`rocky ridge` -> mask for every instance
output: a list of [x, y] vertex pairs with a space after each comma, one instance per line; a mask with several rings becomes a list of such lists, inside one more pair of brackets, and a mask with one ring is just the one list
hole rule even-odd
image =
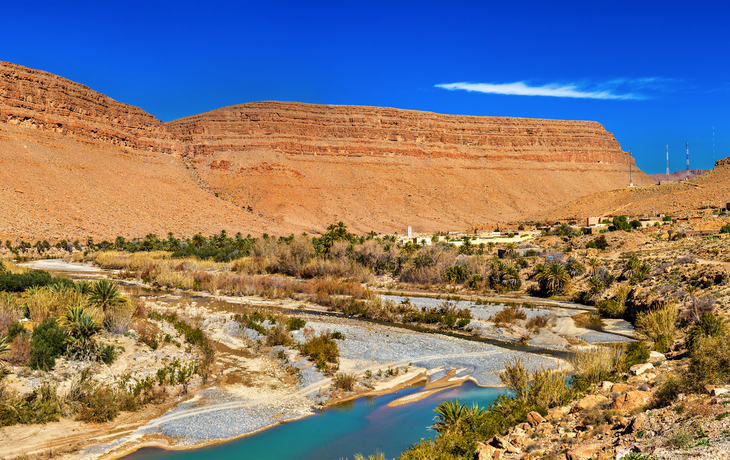
[[590, 192], [610, 190], [627, 185], [629, 167], [634, 169], [634, 183], [651, 184], [651, 179], [631, 165], [631, 158], [599, 123], [588, 121], [543, 120], [519, 118], [458, 116], [376, 107], [333, 106], [280, 102], [260, 102], [228, 107], [166, 123], [136, 107], [121, 103], [82, 85], [46, 72], [0, 61], [0, 160], [3, 166], [0, 196], [7, 204], [0, 237], [86, 237], [140, 236], [152, 231], [186, 233], [226, 230], [247, 233], [321, 232], [330, 223], [343, 220], [356, 232], [402, 232], [409, 223], [419, 233], [479, 227], [490, 223], [510, 221], [545, 208], [557, 206]]
[[416, 231], [432, 231], [474, 227], [487, 223], [514, 219], [528, 212], [586, 194], [587, 189], [608, 190], [628, 185], [629, 169], [633, 167], [635, 183], [650, 184], [652, 180], [629, 164], [630, 157], [606, 129], [597, 122], [449, 115], [376, 107], [330, 106], [284, 102], [258, 102], [227, 107], [165, 123], [186, 146], [184, 155], [195, 165], [200, 176], [212, 189], [231, 202], [251, 208], [286, 224], [315, 231], [324, 223], [342, 220], [358, 231], [402, 231], [410, 223]]

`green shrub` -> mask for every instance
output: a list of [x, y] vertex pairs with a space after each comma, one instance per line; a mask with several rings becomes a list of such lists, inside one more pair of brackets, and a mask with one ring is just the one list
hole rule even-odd
[[596, 305], [598, 310], [601, 315], [611, 318], [622, 318], [626, 311], [626, 306], [620, 303], [613, 299], [607, 299], [599, 301]]
[[730, 233], [730, 223], [728, 223], [720, 228], [720, 233]]
[[306, 321], [300, 318], [296, 317], [289, 317], [287, 321], [287, 324], [290, 331], [295, 331], [300, 329], [306, 325]]
[[686, 373], [685, 378], [689, 386], [698, 391], [706, 385], [726, 384], [730, 379], [730, 343], [725, 336], [716, 336], [714, 337], [706, 337], [698, 339], [694, 347], [690, 357], [690, 363]]
[[638, 364], [642, 364], [647, 362], [650, 356], [650, 351], [648, 347], [642, 342], [633, 342], [628, 345], [624, 354], [624, 364], [626, 369], [628, 369], [634, 365]]
[[335, 388], [340, 389], [347, 391], [352, 391], [353, 387], [356, 382], [356, 378], [354, 374], [348, 373], [342, 373], [342, 372], [335, 375], [335, 378], [333, 383]]
[[[673, 341], [674, 335], [676, 328], [676, 321], [678, 317], [678, 307], [674, 304], [666, 304], [661, 307], [651, 311], [638, 313], [635, 324], [637, 337], [644, 340], [651, 340], [656, 344], [661, 340], [663, 344], [668, 340]], [[669, 339], [662, 337], [667, 336]]]
[[659, 387], [655, 393], [651, 405], [653, 407], [665, 407], [671, 405], [676, 399], [678, 394], [682, 392], [683, 384], [681, 380], [673, 376], [669, 376]]
[[727, 331], [727, 325], [712, 313], [702, 313], [697, 323], [687, 331], [685, 342], [685, 346], [689, 351], [693, 351], [696, 345], [701, 338], [714, 337], [724, 335]]
[[17, 424], [33, 424], [53, 422], [58, 421], [61, 414], [61, 405], [55, 389], [50, 383], [44, 382], [38, 389], [34, 390], [31, 397], [22, 397], [10, 392], [9, 394], [4, 387], [0, 393], [0, 426], [11, 426]]
[[22, 335], [27, 335], [28, 333], [27, 329], [18, 321], [13, 321], [15, 322], [10, 323], [8, 327], [7, 338], [8, 342], [12, 341], [16, 337]]
[[55, 365], [55, 359], [65, 352], [67, 344], [67, 336], [59, 324], [51, 318], [45, 320], [35, 328], [32, 335], [29, 365], [33, 370], [42, 370], [46, 371], [52, 369]]
[[41, 287], [49, 285], [52, 281], [52, 277], [50, 273], [42, 270], [34, 270], [29, 272], [18, 274], [7, 272], [0, 273], [0, 291], [15, 292], [22, 292], [33, 286], [37, 286]]
[[332, 364], [338, 363], [339, 351], [337, 343], [331, 336], [330, 331], [322, 331], [319, 336], [314, 336], [313, 333], [305, 334], [305, 337], [309, 336], [306, 341], [299, 346], [300, 351], [311, 359], [320, 370], [329, 371]]

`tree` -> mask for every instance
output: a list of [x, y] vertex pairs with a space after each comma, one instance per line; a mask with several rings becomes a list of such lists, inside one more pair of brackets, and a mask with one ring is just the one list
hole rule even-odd
[[101, 330], [102, 326], [88, 313], [84, 307], [70, 307], [67, 311], [58, 321], [60, 325], [66, 327], [69, 334], [82, 346], [86, 345], [92, 338], [95, 334]]
[[319, 238], [319, 242], [322, 248], [322, 252], [327, 253], [336, 241], [345, 241], [352, 242], [355, 236], [349, 232], [346, 225], [341, 221], [336, 224], [330, 224], [327, 229], [327, 232]]
[[536, 267], [536, 278], [542, 289], [552, 295], [561, 293], [565, 287], [571, 280], [571, 276], [563, 265], [558, 261], [554, 261], [550, 263]]
[[466, 425], [471, 416], [471, 412], [466, 404], [462, 404], [460, 399], [451, 401], [445, 401], [438, 405], [434, 410], [438, 415], [433, 419], [437, 421], [429, 429], [437, 432], [441, 435], [461, 432], [464, 425]]
[[598, 268], [601, 264], [600, 260], [594, 257], [591, 257], [587, 262], [587, 264], [592, 275], [595, 275]]
[[617, 230], [622, 230], [628, 232], [629, 232], [633, 229], [631, 225], [625, 216], [621, 215], [623, 216], [617, 216], [613, 218], [613, 227]]
[[102, 311], [106, 311], [110, 307], [125, 302], [126, 300], [115, 283], [108, 279], [104, 278], [97, 281], [92, 285], [89, 296], [89, 301], [91, 305], [99, 307]]

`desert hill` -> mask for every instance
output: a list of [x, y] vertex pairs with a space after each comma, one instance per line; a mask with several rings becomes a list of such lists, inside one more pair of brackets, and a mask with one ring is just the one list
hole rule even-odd
[[[165, 123], [185, 146], [183, 155], [196, 165], [200, 178], [225, 199], [250, 208], [287, 225], [317, 231], [328, 222], [343, 220], [357, 231], [403, 231], [410, 223], [416, 232], [460, 229], [513, 219], [548, 206], [554, 206], [593, 191], [609, 190], [628, 185], [630, 157], [610, 134], [597, 122], [443, 115], [433, 113], [377, 107], [331, 106], [282, 102], [259, 102], [232, 106]], [[653, 181], [634, 166], [634, 183], [649, 184]]]
[[713, 207], [724, 207], [730, 200], [730, 157], [716, 161], [714, 168], [688, 181], [620, 189], [594, 193], [554, 208], [546, 209], [527, 217], [528, 220], [563, 219], [575, 218], [581, 220], [589, 216], [627, 215], [632, 216], [643, 214], [650, 215], [657, 213], [665, 213], [675, 215], [685, 214], [698, 209]]
[[117, 102], [84, 86], [51, 74], [7, 63], [0, 63], [0, 202], [0, 237], [4, 240], [10, 238], [83, 238], [91, 236], [98, 240], [117, 236], [143, 236], [151, 231], [164, 236], [168, 231], [188, 235], [198, 232], [209, 234], [222, 230], [258, 233], [277, 226], [273, 223], [254, 216], [204, 190], [194, 181], [179, 157], [173, 154], [181, 145], [166, 129], [162, 122], [138, 108]]
[[[671, 172], [667, 177], [667, 174], [649, 174], [648, 176], [657, 182], [668, 181], [676, 182], [681, 181], [687, 179], [687, 170], [678, 170], [680, 171]], [[708, 170], [700, 169], [690, 169], [689, 172], [689, 177], [690, 179], [700, 175], [706, 172]]]
[[[630, 157], [598, 122], [448, 115], [378, 107], [332, 106], [282, 102], [259, 102], [232, 106], [165, 123], [139, 108], [120, 103], [85, 86], [46, 72], [0, 61], [0, 162], [1, 238], [104, 238], [141, 236], [149, 232], [182, 234], [228, 232], [285, 234], [304, 231], [319, 232], [332, 222], [343, 220], [355, 231], [403, 232], [410, 223], [416, 232], [459, 229], [511, 220], [574, 200], [587, 194], [627, 186]], [[633, 165], [633, 182], [642, 186], [653, 181]]]

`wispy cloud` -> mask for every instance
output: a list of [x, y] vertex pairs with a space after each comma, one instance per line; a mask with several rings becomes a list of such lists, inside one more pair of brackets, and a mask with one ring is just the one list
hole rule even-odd
[[638, 80], [618, 79], [600, 84], [579, 84], [573, 83], [565, 84], [553, 83], [541, 85], [529, 85], [523, 81], [511, 83], [476, 83], [464, 82], [437, 84], [436, 87], [451, 90], [460, 90], [490, 94], [530, 96], [539, 96], [571, 98], [615, 100], [628, 100], [645, 99], [643, 95], [632, 92], [617, 91], [617, 89], [635, 84], [637, 88], [646, 88], [650, 86], [659, 84], [658, 78], [647, 78]]

